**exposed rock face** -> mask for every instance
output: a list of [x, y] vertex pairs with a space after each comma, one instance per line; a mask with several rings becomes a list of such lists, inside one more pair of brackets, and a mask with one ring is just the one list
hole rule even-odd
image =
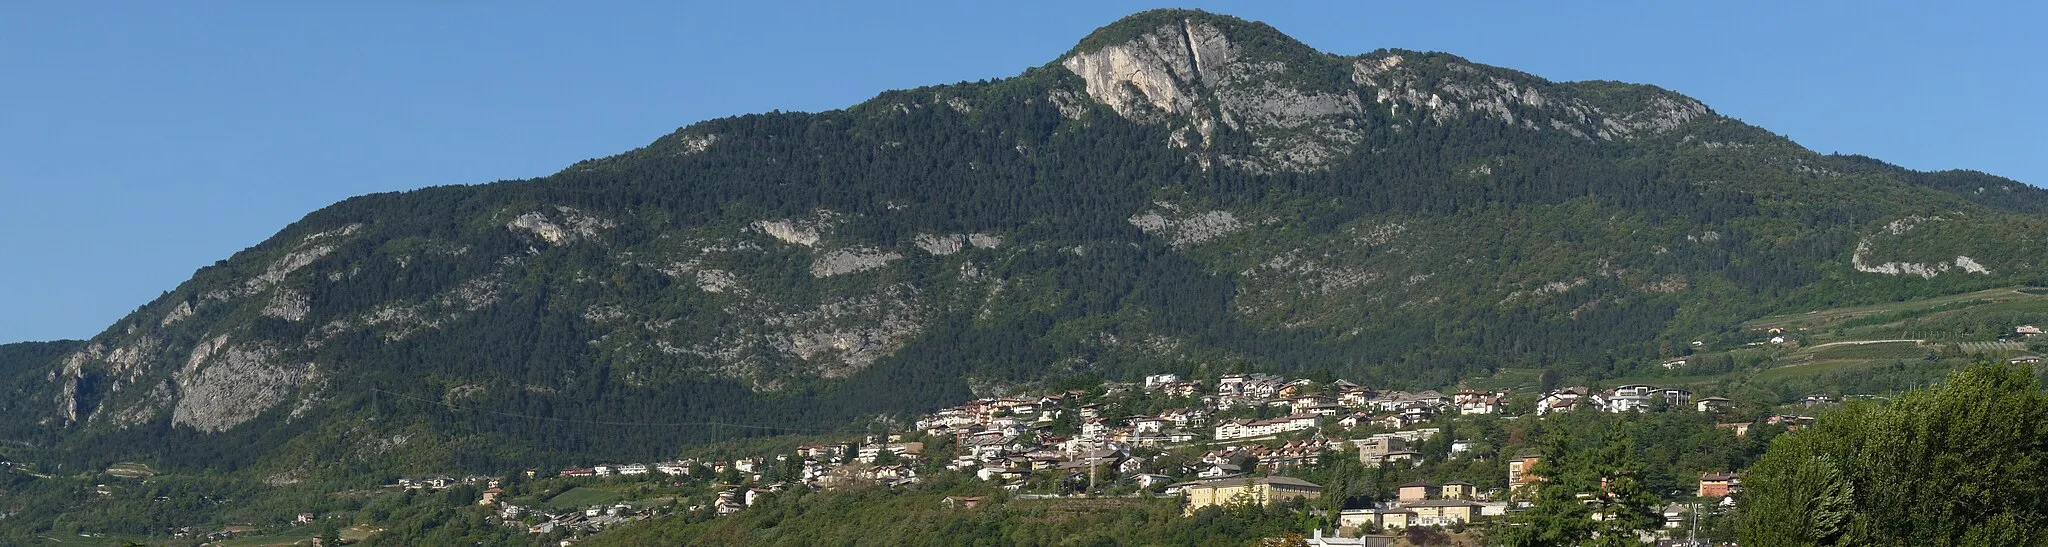
[[1055, 90], [1050, 92], [1047, 99], [1061, 114], [1064, 118], [1077, 120], [1082, 119], [1089, 110], [1088, 99], [1070, 91], [1064, 90]]
[[1003, 238], [997, 235], [982, 233], [970, 234], [918, 234], [913, 240], [913, 244], [920, 249], [935, 256], [948, 256], [959, 252], [969, 246], [987, 249], [998, 249], [1003, 243]]
[[1127, 118], [1157, 120], [1156, 114], [1184, 115], [1194, 110], [1198, 97], [1191, 87], [1196, 84], [1215, 86], [1221, 75], [1219, 68], [1227, 65], [1236, 57], [1237, 49], [1216, 27], [1184, 20], [1180, 25], [1164, 26], [1129, 43], [1112, 45], [1093, 52], [1077, 54], [1063, 62], [1063, 66], [1083, 78], [1089, 95]]
[[770, 219], [753, 222], [751, 227], [784, 243], [806, 247], [816, 247], [842, 220], [841, 215], [830, 210], [816, 210], [807, 218], [787, 219]]
[[319, 245], [299, 250], [287, 255], [258, 276], [245, 283], [244, 295], [259, 293], [275, 285], [288, 275], [332, 253], [336, 248], [331, 245]]
[[536, 235], [553, 245], [567, 244], [578, 240], [596, 237], [602, 230], [616, 227], [616, 222], [587, 214], [573, 208], [556, 206], [556, 214], [552, 217], [543, 211], [534, 211], [520, 215], [506, 224], [507, 228], [514, 231], [525, 231]]
[[708, 149], [719, 141], [719, 135], [713, 134], [706, 135], [694, 135], [683, 137], [680, 142], [681, 153], [685, 155], [700, 153]]
[[1164, 238], [1175, 248], [1185, 248], [1242, 230], [1247, 226], [1228, 211], [1212, 211], [1184, 214], [1175, 205], [1161, 203], [1161, 209], [1140, 213], [1130, 217], [1129, 222], [1148, 234]]
[[1002, 246], [1004, 242], [1003, 236], [983, 233], [973, 233], [966, 236], [969, 243], [976, 247], [987, 249], [996, 249]]
[[1951, 261], [1931, 262], [1918, 262], [1896, 261], [1875, 262], [1870, 257], [1876, 237], [1896, 237], [1908, 235], [1917, 228], [1930, 223], [1937, 223], [1948, 220], [1940, 216], [1925, 217], [1921, 216], [1907, 216], [1889, 222], [1874, 235], [1861, 238], [1851, 255], [1851, 267], [1858, 272], [1892, 275], [1912, 275], [1924, 278], [1932, 278], [1955, 269], [1965, 273], [1986, 274], [1994, 273], [1990, 269], [1968, 256], [1958, 255]]
[[362, 228], [362, 224], [351, 224], [341, 228], [317, 233], [302, 238], [296, 248], [268, 266], [263, 272], [249, 279], [236, 289], [216, 289], [205, 294], [204, 299], [211, 301], [223, 301], [260, 294], [269, 290], [285, 280], [291, 274], [324, 258], [337, 249], [337, 244], [334, 240], [354, 235]]
[[864, 247], [856, 247], [831, 251], [816, 258], [811, 267], [813, 276], [821, 278], [847, 274], [879, 268], [891, 262], [903, 258], [901, 254], [880, 249]]
[[1860, 241], [1852, 255], [1852, 267], [1858, 272], [1894, 275], [1914, 275], [1924, 278], [1932, 278], [1954, 269], [1967, 273], [1990, 274], [1991, 270], [1967, 256], [1958, 255], [1952, 262], [1920, 263], [1891, 261], [1893, 262], [1873, 263], [1867, 260], [1866, 256], [1870, 251], [1870, 242], [1867, 238]]
[[202, 365], [228, 342], [228, 335], [221, 335], [209, 340], [202, 341], [195, 345], [187, 361], [181, 370], [184, 375], [196, 374]]
[[64, 424], [78, 423], [81, 413], [89, 410], [81, 408], [80, 389], [83, 377], [82, 361], [77, 354], [66, 359], [61, 375], [53, 376], [52, 380], [60, 383], [56, 400], [57, 411]]
[[468, 280], [435, 299], [438, 304], [445, 308], [460, 311], [476, 311], [496, 302], [501, 298], [503, 271], [493, 274]]
[[316, 245], [295, 250], [274, 263], [262, 273], [246, 281], [243, 286], [235, 290], [222, 289], [208, 292], [204, 295], [207, 300], [222, 301], [259, 294], [272, 288], [290, 274], [332, 253], [337, 248], [332, 245]]
[[[1261, 263], [1255, 268], [1241, 273], [1250, 281], [1248, 288], [1255, 286], [1263, 290], [1269, 285], [1277, 285], [1278, 291], [1267, 290], [1267, 294], [1245, 293], [1263, 297], [1267, 300], [1276, 300], [1305, 293], [1323, 295], [1328, 295], [1380, 280], [1384, 275], [1367, 269], [1326, 264], [1321, 260], [1307, 255], [1305, 250], [1298, 249], [1275, 256]], [[1283, 283], [1260, 283], [1274, 278], [1281, 279]]]
[[203, 354], [195, 349], [194, 360], [176, 376], [177, 389], [182, 395], [172, 410], [172, 423], [206, 432], [223, 431], [254, 418], [263, 412], [284, 402], [317, 373], [313, 364], [277, 364], [278, 349], [265, 344], [253, 344], [219, 349], [228, 341], [222, 336]]
[[786, 243], [808, 247], [815, 246], [820, 239], [818, 230], [792, 220], [764, 220], [755, 222], [753, 226], [768, 235]]
[[1213, 147], [1219, 128], [1248, 132], [1257, 153], [1245, 156], [1198, 154], [1194, 157], [1206, 166], [1213, 160], [1255, 171], [1278, 170], [1306, 171], [1320, 169], [1339, 158], [1362, 138], [1355, 115], [1362, 110], [1361, 100], [1353, 94], [1313, 91], [1279, 82], [1274, 76], [1292, 69], [1279, 61], [1243, 62], [1240, 48], [1218, 26], [1190, 19], [1160, 27], [1133, 40], [1071, 55], [1062, 65], [1084, 80], [1087, 94], [1126, 118], [1146, 123], [1166, 123], [1176, 127], [1167, 144], [1205, 152]]
[[[1713, 115], [1698, 101], [1650, 87], [1601, 84], [1555, 84], [1529, 75], [1454, 59], [1418, 63], [1401, 53], [1377, 53], [1348, 60], [1351, 89], [1335, 89], [1302, 74], [1324, 68], [1307, 66], [1336, 60], [1253, 55], [1209, 20], [1189, 18], [1160, 26], [1131, 40], [1069, 55], [1061, 65], [1084, 81], [1087, 96], [1127, 119], [1172, 127], [1167, 144], [1192, 151], [1191, 158], [1206, 168], [1218, 164], [1254, 172], [1320, 170], [1350, 155], [1365, 139], [1369, 104], [1397, 117], [1418, 111], [1429, 121], [1442, 125], [1472, 114], [1531, 130], [1553, 130], [1588, 139], [1621, 140], [1666, 132], [1692, 120]], [[1223, 153], [1214, 146], [1226, 131], [1247, 136], [1253, 153]], [[1056, 92], [1049, 98], [1067, 118], [1079, 119], [1085, 111], [1061, 101], [1070, 98]], [[1619, 99], [1601, 99], [1608, 95], [1627, 95]]]
[[125, 427], [142, 424], [154, 419], [176, 399], [175, 386], [167, 381], [157, 384], [137, 403], [113, 412], [111, 420], [116, 426]]
[[930, 254], [938, 256], [946, 256], [959, 252], [965, 244], [965, 237], [957, 234], [941, 235], [919, 234], [914, 240], [914, 244], [921, 249]]
[[279, 290], [260, 313], [266, 316], [273, 317], [295, 322], [304, 320], [311, 311], [310, 298], [306, 294], [291, 290]]
[[158, 326], [169, 326], [192, 315], [195, 310], [189, 301], [182, 301], [163, 317]]
[[88, 419], [99, 411], [101, 402], [88, 407], [85, 399], [90, 385], [98, 383], [98, 388], [104, 392], [118, 391], [143, 373], [149, 361], [164, 349], [163, 339], [153, 334], [141, 334], [112, 347], [104, 342], [92, 343], [66, 356], [61, 363], [61, 369], [49, 375], [48, 380], [58, 384], [56, 397], [57, 417], [63, 424], [69, 425]]
[[626, 317], [627, 313], [621, 306], [613, 305], [602, 305], [600, 306], [592, 306], [586, 309], [583, 318], [586, 322], [601, 323], [617, 320]]
[[915, 306], [915, 289], [900, 285], [884, 293], [830, 302], [805, 312], [771, 316], [763, 322], [775, 332], [770, 338], [770, 345], [781, 352], [798, 358], [813, 367], [812, 373], [829, 378], [843, 377], [863, 369], [881, 357], [893, 353], [924, 328]]
[[1444, 124], [1467, 114], [1476, 114], [1529, 129], [1556, 130], [1582, 138], [1608, 140], [1624, 139], [1671, 130], [1690, 120], [1712, 115], [1703, 103], [1658, 89], [1643, 104], [1616, 111], [1605, 110], [1554, 84], [1520, 73], [1449, 60], [1448, 68], [1468, 77], [1454, 80], [1430, 77], [1402, 54], [1392, 53], [1358, 59], [1352, 65], [1353, 83], [1374, 89], [1373, 103], [1390, 109], [1390, 113], [1400, 114], [1402, 107], [1423, 110], [1434, 123]]
[[730, 291], [743, 291], [744, 289], [735, 275], [728, 271], [716, 269], [705, 269], [694, 272], [700, 290], [712, 293], [724, 293]]

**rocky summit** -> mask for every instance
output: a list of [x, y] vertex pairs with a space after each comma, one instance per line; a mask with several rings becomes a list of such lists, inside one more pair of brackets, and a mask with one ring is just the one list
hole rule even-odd
[[1124, 379], [1153, 370], [1332, 371], [1375, 384], [1435, 388], [1504, 367], [1546, 367], [1579, 377], [1614, 377], [1655, 365], [1686, 344], [1734, 341], [1742, 321], [1766, 314], [2039, 282], [2048, 259], [2048, 192], [1980, 172], [1915, 172], [1863, 157], [1818, 154], [1671, 90], [1616, 82], [1558, 82], [1441, 53], [1386, 49], [1354, 55], [1320, 52], [1262, 24], [1191, 10], [1145, 11], [1098, 30], [1062, 56], [1010, 78], [892, 91], [839, 111], [743, 115], [694, 123], [633, 151], [578, 163], [544, 178], [360, 196], [324, 208], [210, 267], [86, 341], [25, 345], [0, 353], [0, 442], [73, 466], [142, 458], [172, 467], [254, 471], [278, 483], [406, 465], [485, 469], [667, 454], [680, 445], [881, 423], [1053, 378]]

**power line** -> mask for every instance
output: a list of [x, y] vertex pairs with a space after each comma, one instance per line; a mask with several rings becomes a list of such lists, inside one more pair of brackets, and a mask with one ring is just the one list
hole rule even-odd
[[470, 407], [459, 406], [455, 404], [374, 388], [370, 391], [441, 406], [453, 410], [535, 420], [594, 425], [640, 427], [729, 427], [760, 430], [810, 432], [822, 433], [834, 431], [829, 429], [763, 426], [720, 422], [625, 422], [594, 420], [583, 420], [513, 413]]

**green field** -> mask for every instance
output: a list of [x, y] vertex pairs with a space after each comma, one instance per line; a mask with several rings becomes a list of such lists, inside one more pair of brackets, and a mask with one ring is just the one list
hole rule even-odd
[[1489, 376], [1471, 378], [1466, 383], [1467, 387], [1479, 390], [1499, 390], [1522, 391], [1536, 390], [1540, 383], [1541, 369], [1525, 368], [1504, 368]]
[[[1881, 391], [1899, 383], [1916, 384], [1937, 379], [1939, 373], [1980, 358], [2002, 359], [2034, 353], [2027, 343], [1991, 340], [2021, 323], [2048, 326], [2048, 289], [2012, 287], [1885, 304], [1827, 309], [1765, 317], [1743, 323], [1743, 328], [1762, 338], [1770, 328], [1782, 329], [1793, 343], [1742, 346], [1727, 352], [1710, 352], [1689, 356], [1694, 361], [1733, 360], [1737, 366], [1727, 372], [1707, 373], [1682, 369], [1666, 371], [1642, 362], [1626, 375], [1602, 378], [1558, 378], [1557, 385], [1593, 385], [1608, 387], [1635, 383], [1692, 389], [1703, 394], [1779, 398], [1799, 392]], [[1464, 386], [1485, 390], [1507, 389], [1518, 393], [1534, 393], [1540, 386], [1541, 368], [1504, 368], [1491, 375], [1468, 379]]]
[[2029, 349], [2025, 343], [2017, 342], [1964, 342], [1957, 345], [1961, 350], [1967, 353], [2004, 353], [2025, 352]]
[[95, 537], [65, 536], [48, 535], [39, 537], [47, 544], [60, 545], [93, 546], [119, 546], [140, 543], [147, 543], [147, 537], [116, 534], [105, 534]]
[[544, 506], [560, 510], [583, 509], [595, 505], [608, 505], [624, 499], [622, 495], [613, 491], [589, 487], [576, 487], [553, 497], [544, 502]]
[[[214, 544], [223, 547], [277, 547], [293, 545], [310, 545], [313, 539], [321, 530], [321, 526], [317, 524], [286, 529], [270, 534], [246, 536], [228, 539]], [[360, 541], [381, 530], [360, 525], [341, 528], [338, 535], [345, 541]]]
[[1984, 310], [1983, 306], [2016, 303], [2005, 309], [2048, 310], [2048, 292], [2030, 288], [2009, 287], [1962, 294], [1899, 302], [1821, 310], [1764, 317], [1745, 322], [1741, 326], [1747, 330], [1765, 330], [1771, 328], [1819, 330], [1841, 325], [1855, 319], [1880, 318], [1893, 315], [1908, 315], [1970, 309]]
[[1814, 342], [1886, 339], [1918, 339], [1942, 342], [1971, 342], [1988, 341], [2016, 326], [2027, 323], [2048, 323], [2048, 292], [2037, 288], [2010, 287], [1962, 294], [1883, 304], [1830, 309], [1765, 317], [1743, 323], [1743, 328], [1760, 336], [1771, 329], [1807, 336]]
[[1829, 360], [1797, 365], [1772, 368], [1758, 372], [1748, 379], [1752, 382], [1776, 382], [1802, 376], [1810, 376], [1830, 372], [1855, 369], [1869, 366], [1873, 362], [1860, 360]]
[[1878, 342], [1874, 343], [1847, 343], [1805, 349], [1795, 353], [1792, 358], [1797, 362], [1846, 360], [1908, 360], [1924, 358], [1928, 351], [1940, 351], [1937, 347], [1924, 346], [1916, 342]]
[[108, 474], [123, 478], [146, 478], [157, 474], [151, 467], [145, 464], [133, 462], [123, 462], [114, 464], [107, 469]]

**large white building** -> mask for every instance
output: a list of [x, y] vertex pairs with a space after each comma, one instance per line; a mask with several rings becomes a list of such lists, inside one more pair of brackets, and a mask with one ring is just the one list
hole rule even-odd
[[1216, 440], [1227, 440], [1268, 436], [1287, 432], [1313, 429], [1317, 426], [1318, 416], [1311, 415], [1296, 415], [1266, 420], [1232, 420], [1221, 423], [1216, 427], [1215, 436]]
[[1651, 410], [1661, 401], [1669, 408], [1690, 408], [1692, 400], [1691, 392], [1675, 388], [1658, 388], [1650, 385], [1632, 384], [1621, 386], [1603, 394], [1606, 412], [1635, 412]]
[[1167, 373], [1163, 374], [1148, 375], [1144, 379], [1144, 389], [1149, 390], [1155, 390], [1180, 381], [1180, 377], [1177, 374]]

